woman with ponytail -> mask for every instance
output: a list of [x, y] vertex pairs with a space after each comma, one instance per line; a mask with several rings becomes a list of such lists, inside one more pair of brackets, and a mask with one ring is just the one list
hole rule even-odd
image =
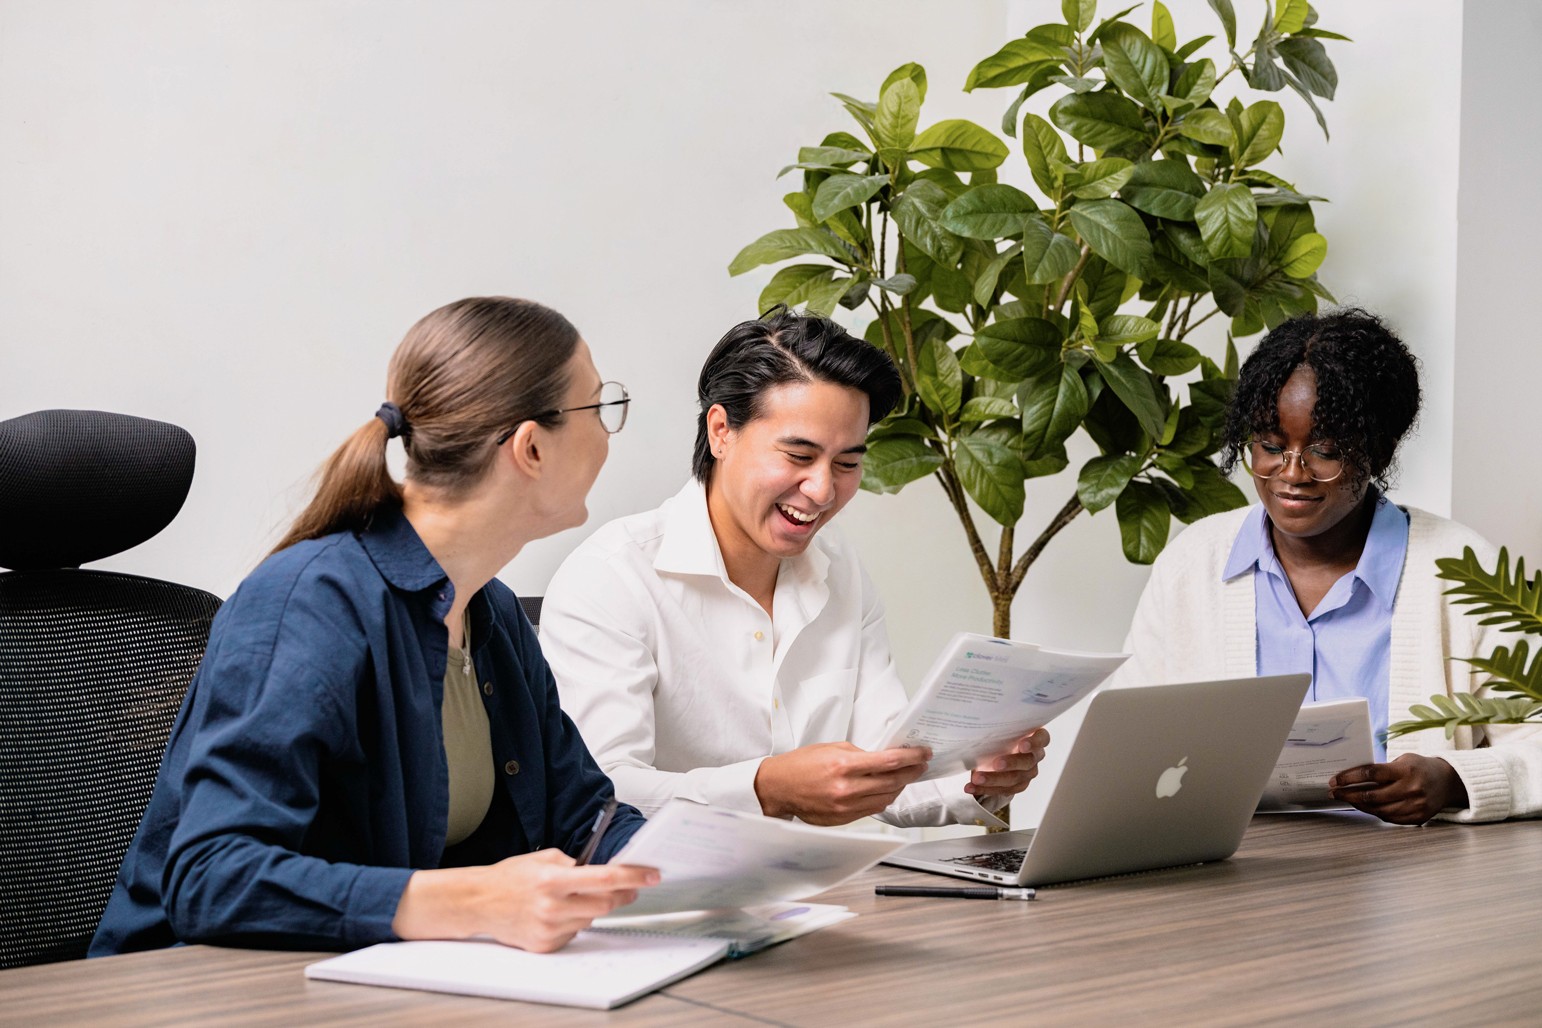
[[[389, 364], [386, 402], [325, 462], [315, 496], [274, 551], [224, 604], [173, 731], [149, 807], [129, 852], [90, 952], [101, 955], [195, 942], [338, 950], [393, 939], [487, 937], [539, 952], [559, 948], [590, 920], [626, 903], [658, 877], [650, 869], [603, 865], [643, 821], [634, 808], [621, 806], [585, 867], [577, 858], [614, 790], [559, 707], [552, 676], [513, 593], [493, 577], [530, 541], [584, 522], [585, 499], [628, 408], [624, 388], [601, 381], [584, 340], [562, 316], [531, 301], [472, 297], [433, 311], [410, 330]], [[393, 480], [385, 456], [393, 438], [406, 449], [405, 481]]]

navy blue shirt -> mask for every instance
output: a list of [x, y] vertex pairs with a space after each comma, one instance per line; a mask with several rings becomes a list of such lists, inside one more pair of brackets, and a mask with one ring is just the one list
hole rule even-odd
[[[512, 592], [495, 579], [470, 600], [475, 663], [488, 715], [499, 787], [484, 821], [470, 837], [447, 850], [448, 778], [440, 715], [453, 586], [404, 516], [391, 508], [364, 533], [340, 533], [294, 545], [266, 560], [224, 605], [213, 623], [208, 649], [177, 717], [151, 800], [89, 951], [94, 956], [198, 942], [294, 948], [342, 949], [396, 938], [390, 925], [412, 870], [482, 864], [551, 846], [578, 854], [612, 786], [559, 706], [554, 680]], [[594, 859], [608, 860], [644, 821], [634, 807], [621, 806]]]

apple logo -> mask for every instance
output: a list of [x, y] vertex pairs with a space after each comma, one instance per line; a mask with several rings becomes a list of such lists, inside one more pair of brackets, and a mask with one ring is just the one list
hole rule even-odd
[[1188, 770], [1186, 763], [1186, 756], [1179, 761], [1178, 765], [1166, 769], [1160, 776], [1156, 784], [1155, 793], [1158, 798], [1167, 798], [1173, 796], [1181, 789], [1183, 777]]

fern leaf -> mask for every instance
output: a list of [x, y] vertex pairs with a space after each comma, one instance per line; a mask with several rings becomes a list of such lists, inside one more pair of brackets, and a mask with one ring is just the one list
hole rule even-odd
[[1434, 728], [1442, 728], [1447, 738], [1451, 738], [1457, 728], [1465, 725], [1516, 724], [1542, 720], [1542, 701], [1518, 697], [1480, 697], [1458, 692], [1453, 698], [1440, 695], [1431, 696], [1433, 707], [1420, 704], [1409, 707], [1413, 718], [1390, 724], [1386, 733], [1388, 738]]
[[1504, 646], [1498, 646], [1488, 658], [1475, 658], [1464, 661], [1492, 678], [1484, 686], [1493, 692], [1520, 694], [1542, 702], [1542, 646], [1527, 666], [1530, 655], [1526, 640], [1517, 640], [1513, 650]]
[[1496, 566], [1492, 573], [1485, 570], [1471, 547], [1466, 547], [1461, 558], [1444, 558], [1437, 560], [1437, 577], [1458, 583], [1445, 593], [1454, 597], [1454, 604], [1473, 608], [1469, 613], [1481, 618], [1480, 624], [1500, 626], [1502, 631], [1542, 635], [1542, 571], [1528, 581], [1526, 577], [1524, 557], [1517, 557], [1512, 573], [1507, 549], [1501, 548]]

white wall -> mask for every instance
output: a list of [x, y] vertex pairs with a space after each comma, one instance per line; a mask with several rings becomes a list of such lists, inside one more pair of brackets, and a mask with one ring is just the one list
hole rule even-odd
[[1463, 6], [1458, 261], [1456, 304], [1460, 340], [1454, 379], [1456, 410], [1453, 462], [1453, 514], [1495, 542], [1528, 559], [1534, 568], [1542, 552], [1542, 452], [1532, 429], [1542, 375], [1542, 332], [1528, 314], [1537, 292], [1538, 240], [1542, 240], [1542, 141], [1533, 104], [1542, 93], [1542, 63], [1535, 58], [1542, 37], [1542, 7], [1528, 0], [1485, 0]]
[[[727, 326], [750, 315], [770, 270], [729, 280], [724, 267], [743, 243], [789, 222], [775, 170], [847, 120], [828, 90], [871, 97], [890, 68], [917, 59], [931, 72], [925, 120], [962, 116], [996, 127], [1007, 91], [959, 92], [970, 66], [1026, 26], [1060, 17], [1055, 0], [630, 2], [135, 0], [0, 0], [0, 418], [49, 406], [105, 407], [175, 421], [193, 431], [201, 452], [189, 505], [160, 537], [102, 566], [171, 578], [227, 594], [266, 550], [303, 498], [308, 472], [382, 400], [385, 358], [414, 318], [449, 299], [487, 291], [532, 296], [567, 312], [593, 345], [603, 372], [627, 382], [638, 402], [591, 499], [591, 525], [656, 503], [684, 481], [694, 421], [692, 382], [702, 356]], [[1429, 400], [1419, 436], [1406, 452], [1400, 498], [1443, 513], [1451, 509], [1460, 5], [1429, 0], [1321, 0], [1322, 24], [1357, 40], [1330, 44], [1342, 78], [1327, 144], [1296, 97], [1282, 93], [1289, 126], [1281, 169], [1303, 189], [1332, 199], [1317, 214], [1331, 251], [1321, 277], [1342, 298], [1386, 312], [1424, 359]], [[859, 496], [842, 519], [886, 596], [901, 669], [914, 677], [956, 628], [988, 629], [989, 609], [953, 516], [933, 484], [921, 482], [896, 497]], [[1046, 551], [1014, 608], [1015, 634], [1073, 648], [1117, 647], [1146, 573], [1123, 562], [1112, 512], [1080, 519]], [[540, 592], [577, 532], [532, 545], [503, 576], [520, 591]], [[1036, 529], [1074, 489], [1074, 471], [1032, 489], [1026, 523]], [[1218, 30], [1205, 0], [1167, 0], [1182, 37]], [[1250, 38], [1263, 4], [1238, 0], [1243, 34]], [[1496, 487], [1485, 479], [1462, 496], [1479, 513]], [[1020, 157], [1005, 172], [1021, 182]]]

